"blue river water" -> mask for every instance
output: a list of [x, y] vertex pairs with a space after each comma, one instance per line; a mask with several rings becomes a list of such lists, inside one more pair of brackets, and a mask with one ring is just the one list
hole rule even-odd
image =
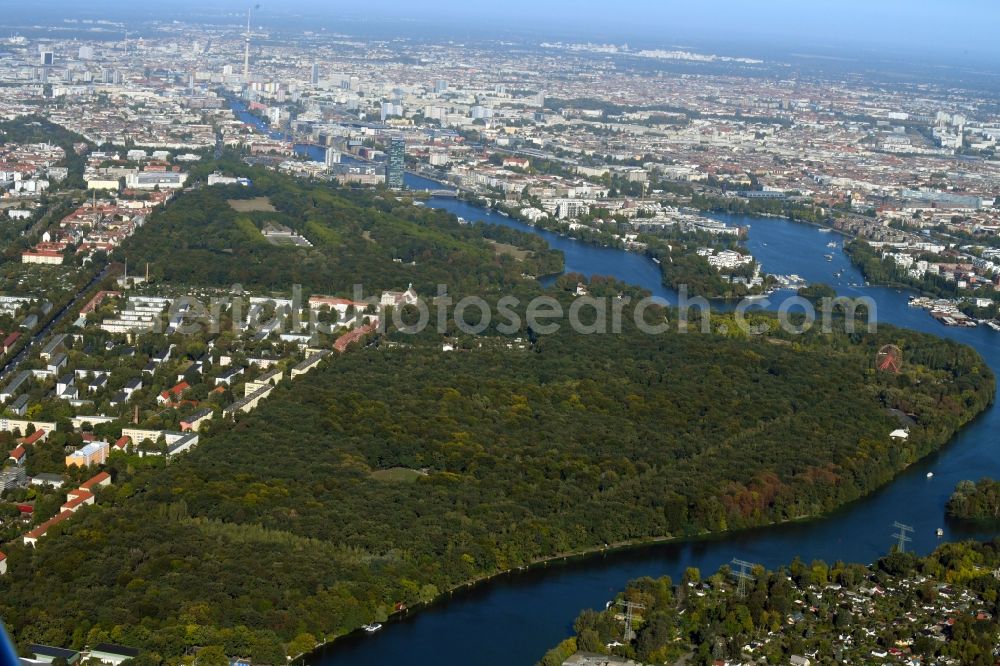
[[[447, 601], [390, 622], [377, 634], [354, 633], [325, 647], [307, 660], [313, 666], [392, 664], [509, 666], [534, 664], [546, 651], [571, 633], [572, 622], [582, 608], [601, 608], [628, 580], [640, 576], [680, 575], [687, 566], [711, 572], [736, 557], [775, 568], [796, 558], [870, 562], [889, 551], [894, 520], [915, 527], [911, 549], [926, 554], [943, 540], [995, 537], [996, 531], [979, 531], [945, 520], [944, 505], [958, 480], [1000, 476], [1000, 402], [959, 433], [945, 448], [912, 466], [886, 486], [832, 514], [817, 519], [595, 555], [500, 576], [478, 586], [454, 592]], [[871, 298], [877, 306], [876, 320], [956, 340], [976, 348], [996, 374], [1000, 375], [1000, 334], [982, 326], [974, 329], [944, 327], [921, 309], [908, 307], [908, 293], [883, 287], [865, 287], [863, 277], [841, 250], [842, 236], [781, 219], [721, 215], [719, 219], [730, 224], [751, 226], [747, 246], [768, 273], [799, 275], [811, 283], [829, 283], [840, 295]], [[677, 294], [662, 285], [659, 266], [642, 255], [592, 245], [534, 227], [455, 199], [434, 197], [426, 203], [470, 221], [484, 220], [539, 235], [565, 255], [565, 271], [590, 275], [608, 275], [642, 287], [669, 303], [677, 303]], [[441, 184], [408, 172], [405, 182], [409, 189], [439, 189]], [[299, 143], [295, 151], [321, 162], [322, 148]], [[261, 120], [233, 106], [240, 118], [267, 132]], [[760, 305], [775, 308], [789, 292], [778, 292]], [[935, 536], [938, 528], [945, 530], [942, 538]]]
[[[245, 104], [234, 99], [229, 101], [231, 108], [238, 119], [260, 132], [265, 133], [271, 138], [280, 139], [285, 138], [285, 134], [280, 131], [270, 129], [267, 122], [263, 119], [249, 112]], [[310, 161], [325, 162], [326, 148], [312, 143], [295, 143], [293, 147], [296, 154], [307, 157]], [[350, 155], [342, 154], [341, 163], [346, 164], [362, 164], [363, 162]]]
[[[572, 622], [582, 608], [601, 608], [628, 580], [640, 576], [672, 575], [676, 581], [687, 566], [711, 572], [736, 557], [774, 568], [795, 558], [871, 562], [889, 551], [894, 520], [915, 527], [911, 549], [926, 554], [941, 541], [934, 532], [943, 527], [945, 540], [994, 537], [994, 532], [975, 532], [945, 520], [944, 506], [957, 481], [991, 476], [1000, 478], [1000, 406], [994, 405], [940, 451], [911, 467], [875, 493], [822, 518], [692, 540], [661, 544], [586, 557], [501, 576], [481, 585], [456, 592], [443, 603], [388, 623], [378, 634], [354, 634], [335, 641], [308, 659], [310, 664], [321, 666], [393, 664], [510, 666], [534, 664], [546, 651], [571, 633]], [[863, 279], [839, 248], [827, 248], [828, 243], [842, 244], [841, 236], [781, 219], [722, 217], [727, 223], [752, 225], [747, 245], [769, 273], [798, 274], [809, 281], [831, 283], [842, 295], [871, 297], [877, 303], [877, 320], [950, 338], [975, 347], [1000, 375], [1000, 334], [983, 327], [971, 329], [948, 328], [933, 320], [924, 310], [908, 307], [906, 292], [863, 285]], [[434, 198], [427, 203], [471, 221], [483, 220], [539, 234], [554, 248], [564, 251], [567, 271], [611, 276], [643, 287], [672, 303], [677, 296], [661, 285], [659, 268], [650, 260], [637, 254], [593, 246], [548, 232], [454, 199]], [[407, 176], [410, 188], [438, 188], [434, 182]], [[771, 296], [775, 306], [781, 294]], [[789, 447], [807, 444], [789, 441]]]

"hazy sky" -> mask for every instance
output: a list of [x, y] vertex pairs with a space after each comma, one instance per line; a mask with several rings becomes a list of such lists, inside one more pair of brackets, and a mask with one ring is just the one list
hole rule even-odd
[[[1000, 59], [1000, 41], [994, 37], [1000, 24], [1000, 2], [993, 0], [510, 0], [260, 0], [260, 21], [280, 15], [308, 14], [335, 28], [341, 19], [365, 19], [373, 23], [381, 19], [404, 20], [439, 30], [450, 28], [479, 33], [498, 28], [563, 38], [658, 41], [667, 44], [704, 43], [728, 44], [732, 51], [748, 45], [812, 47], [850, 46], [890, 51], [967, 53], [979, 59], [986, 55]], [[120, 0], [92, 0], [85, 4], [74, 0], [50, 0], [44, 4], [22, 3], [33, 14], [82, 13], [125, 18], [128, 14], [162, 12], [195, 14], [206, 11], [240, 11], [259, 0], [178, 0], [143, 3]]]

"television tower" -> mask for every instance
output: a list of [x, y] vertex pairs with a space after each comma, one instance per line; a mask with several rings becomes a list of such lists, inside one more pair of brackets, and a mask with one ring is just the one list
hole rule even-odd
[[251, 8], [248, 8], [247, 23], [247, 28], [245, 36], [245, 47], [243, 71], [244, 83], [249, 80], [250, 43], [251, 35], [250, 29], [251, 23]]

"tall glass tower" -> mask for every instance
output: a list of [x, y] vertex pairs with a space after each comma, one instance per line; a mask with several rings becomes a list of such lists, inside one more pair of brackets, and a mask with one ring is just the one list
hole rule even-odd
[[404, 139], [398, 138], [392, 140], [389, 147], [386, 180], [387, 186], [392, 189], [403, 189], [404, 184], [405, 164], [405, 151], [406, 145]]

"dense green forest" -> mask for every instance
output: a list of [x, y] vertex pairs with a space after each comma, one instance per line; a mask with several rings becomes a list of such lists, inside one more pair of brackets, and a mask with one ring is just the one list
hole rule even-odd
[[[744, 595], [740, 595], [733, 573], [728, 565], [703, 581], [697, 569], [688, 569], [677, 586], [669, 578], [632, 580], [604, 611], [584, 610], [574, 624], [574, 635], [548, 652], [538, 666], [558, 666], [576, 652], [619, 655], [644, 663], [708, 665], [727, 659], [744, 662], [765, 658], [765, 663], [788, 664], [793, 655], [808, 655], [814, 664], [872, 663], [875, 658], [919, 659], [921, 663], [959, 663], [970, 666], [993, 666], [998, 635], [1000, 581], [993, 573], [1000, 565], [1000, 539], [987, 543], [945, 544], [924, 559], [896, 551], [872, 565], [796, 561], [774, 572], [757, 567]], [[625, 640], [624, 603], [636, 604], [630, 640]]]
[[[199, 170], [220, 168], [253, 178], [252, 188], [238, 185], [203, 187], [182, 193], [168, 207], [153, 214], [148, 222], [123, 248], [133, 265], [149, 264], [152, 278], [176, 284], [229, 286], [239, 282], [244, 288], [290, 291], [293, 284], [301, 284], [308, 292], [350, 294], [352, 285], [363, 283], [368, 293], [386, 289], [404, 289], [411, 282], [421, 294], [435, 293], [437, 284], [447, 284], [453, 293], [490, 291], [522, 282], [522, 274], [537, 275], [561, 271], [562, 253], [550, 250], [538, 237], [495, 225], [463, 225], [447, 213], [412, 205], [391, 195], [344, 188], [325, 182], [307, 182], [230, 162], [212, 163]], [[283, 225], [307, 238], [314, 247], [273, 244], [259, 232], [268, 224]], [[255, 199], [264, 196], [271, 210], [236, 211], [227, 201]], [[501, 252], [488, 240], [501, 242], [527, 251], [520, 258]]]
[[[110, 461], [115, 484], [99, 492], [99, 502], [51, 531], [34, 550], [14, 544], [8, 552], [12, 574], [0, 578], [0, 612], [21, 645], [37, 642], [75, 647], [110, 640], [144, 648], [146, 662], [175, 661], [192, 646], [218, 646], [228, 654], [269, 664], [387, 614], [398, 601], [413, 607], [459, 584], [551, 556], [613, 544], [696, 534], [816, 515], [865, 494], [941, 444], [993, 398], [993, 376], [972, 350], [942, 339], [882, 326], [877, 333], [742, 336], [726, 317], [727, 333], [638, 335], [627, 310], [622, 334], [584, 336], [565, 330], [545, 337], [523, 329], [521, 345], [494, 334], [463, 351], [441, 352], [440, 340], [390, 335], [391, 343], [358, 348], [291, 384], [285, 381], [259, 409], [233, 426], [212, 423], [198, 449], [161, 469], [147, 469], [125, 456]], [[901, 376], [875, 373], [875, 350], [889, 341], [903, 348], [910, 362]], [[891, 442], [887, 434], [900, 424], [891, 409], [911, 414], [910, 438], [903, 444]]]
[[[672, 332], [641, 334], [626, 304], [620, 333], [581, 335], [564, 327], [546, 336], [522, 321], [513, 333], [500, 334], [497, 321], [481, 336], [462, 336], [450, 319], [443, 340], [458, 341], [454, 351], [442, 352], [443, 335], [431, 330], [414, 336], [395, 329], [292, 382], [285, 380], [257, 410], [234, 423], [206, 423], [198, 449], [163, 466], [116, 452], [106, 467], [115, 483], [98, 491], [98, 503], [50, 530], [35, 548], [5, 543], [11, 575], [0, 577], [0, 613], [21, 647], [34, 642], [78, 648], [108, 641], [141, 647], [143, 664], [176, 663], [195, 646], [271, 665], [389, 614], [396, 604], [420, 605], [463, 583], [561, 554], [658, 538], [679, 537], [817, 515], [865, 494], [937, 447], [993, 399], [994, 377], [972, 350], [945, 340], [882, 326], [877, 333], [784, 334], [769, 315], [751, 315], [769, 333], [749, 337], [729, 316], [712, 316], [712, 334], [677, 334], [675, 313], [658, 307], [647, 309], [646, 321], [673, 324]], [[241, 284], [248, 289], [342, 293], [361, 282], [369, 294], [413, 284], [425, 296], [443, 282], [452, 294], [480, 294], [494, 306], [502, 295], [534, 296], [543, 289], [525, 277], [558, 269], [562, 259], [533, 236], [493, 225], [462, 225], [451, 215], [414, 206], [387, 193], [361, 192], [224, 162], [198, 166], [196, 179], [217, 168], [254, 178], [253, 187], [193, 187], [156, 214], [121, 250], [135, 266], [148, 261], [154, 279], [196, 286]], [[909, 362], [901, 375], [877, 374], [872, 363], [878, 348], [890, 342], [902, 348]], [[611, 280], [595, 278], [586, 283], [591, 296], [617, 301], [643, 293]], [[268, 225], [282, 225], [305, 235], [314, 247], [272, 244], [260, 232]], [[581, 276], [567, 274], [546, 291], [568, 309]], [[912, 425], [906, 443], [889, 441], [901, 411]]]
[[951, 517], [967, 520], [993, 522], [1000, 521], [1000, 483], [990, 478], [984, 478], [977, 482], [966, 480], [959, 482], [947, 505], [947, 514]]

